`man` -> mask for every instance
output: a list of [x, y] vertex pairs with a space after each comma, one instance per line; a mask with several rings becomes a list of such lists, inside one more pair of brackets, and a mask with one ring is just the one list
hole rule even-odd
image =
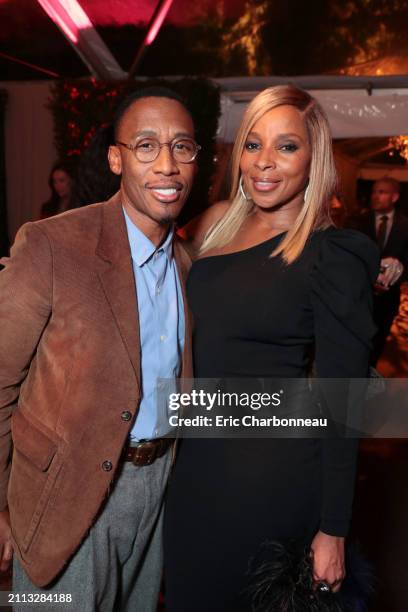
[[400, 195], [400, 187], [398, 181], [387, 176], [375, 182], [372, 189], [370, 214], [359, 220], [357, 228], [365, 233], [378, 243], [381, 253], [381, 262], [380, 271], [375, 288], [374, 309], [374, 317], [378, 330], [374, 342], [374, 348], [372, 358], [373, 366], [377, 362], [382, 352], [394, 318], [398, 314], [400, 299], [400, 283], [407, 278], [408, 260], [408, 220], [395, 209]]
[[[3, 570], [7, 566], [14, 548], [14, 592], [50, 594], [60, 599], [42, 601], [42, 610], [69, 609], [82, 612], [107, 611], [151, 612], [156, 609], [161, 573], [161, 506], [172, 454], [168, 420], [156, 402], [157, 378], [191, 377], [190, 328], [183, 285], [190, 261], [173, 234], [173, 223], [182, 208], [192, 187], [198, 146], [195, 142], [192, 118], [177, 94], [162, 88], [149, 88], [130, 97], [119, 107], [114, 126], [116, 144], [109, 149], [110, 169], [121, 177], [120, 191], [110, 200], [22, 227], [5, 268], [0, 274], [0, 413], [1, 507], [0, 538]], [[11, 439], [14, 447], [10, 477]], [[7, 524], [10, 513], [11, 535]]]

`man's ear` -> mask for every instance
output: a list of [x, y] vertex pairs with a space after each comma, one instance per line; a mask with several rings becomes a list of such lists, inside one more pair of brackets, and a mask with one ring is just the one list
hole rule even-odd
[[394, 204], [399, 200], [400, 194], [398, 192], [394, 192], [393, 196], [392, 197], [392, 201]]
[[115, 145], [110, 145], [108, 152], [108, 160], [110, 168], [113, 173], [117, 175], [121, 175], [122, 171], [122, 162], [119, 147]]

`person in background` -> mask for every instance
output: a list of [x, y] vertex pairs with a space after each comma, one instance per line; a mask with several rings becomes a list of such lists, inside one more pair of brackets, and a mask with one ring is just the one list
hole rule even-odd
[[[161, 529], [162, 501], [172, 458], [173, 439], [166, 436], [170, 428], [165, 412], [160, 410], [156, 399], [157, 378], [191, 377], [190, 323], [183, 284], [191, 262], [174, 232], [174, 222], [186, 201], [194, 181], [198, 149], [192, 117], [181, 97], [167, 88], [143, 88], [122, 102], [114, 121], [115, 139], [108, 152], [111, 171], [121, 178], [120, 190], [109, 200], [22, 226], [0, 277], [0, 569], [7, 569], [14, 549], [13, 590], [17, 593], [35, 593], [43, 611], [55, 612], [59, 607], [77, 612], [156, 612], [162, 570]], [[31, 606], [14, 604], [16, 612]]]
[[51, 196], [47, 201], [42, 204], [40, 218], [44, 219], [73, 208], [74, 171], [71, 163], [66, 161], [58, 161], [53, 165], [49, 178], [49, 186], [51, 190]]
[[399, 310], [401, 292], [400, 287], [402, 282], [408, 279], [408, 220], [397, 208], [400, 196], [400, 184], [395, 178], [385, 177], [373, 183], [370, 204], [370, 210], [355, 220], [354, 227], [367, 235], [378, 244], [381, 254], [381, 263], [380, 272], [375, 285], [374, 310], [374, 319], [378, 329], [377, 333], [374, 339], [374, 347], [372, 355], [372, 364], [375, 365], [382, 353], [394, 319]]

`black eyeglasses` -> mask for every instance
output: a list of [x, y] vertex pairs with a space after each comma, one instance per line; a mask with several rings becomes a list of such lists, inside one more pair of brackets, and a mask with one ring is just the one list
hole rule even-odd
[[177, 138], [170, 142], [160, 143], [156, 138], [144, 138], [134, 145], [128, 144], [117, 140], [116, 145], [120, 145], [125, 147], [131, 151], [135, 156], [137, 160], [143, 163], [147, 163], [156, 160], [163, 146], [168, 146], [174, 160], [181, 163], [190, 163], [194, 161], [201, 147], [193, 139], [187, 138]]

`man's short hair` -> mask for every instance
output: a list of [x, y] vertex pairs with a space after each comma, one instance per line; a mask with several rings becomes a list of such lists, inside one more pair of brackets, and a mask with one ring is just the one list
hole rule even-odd
[[185, 99], [175, 91], [164, 86], [150, 86], [148, 87], [144, 87], [134, 92], [121, 101], [115, 112], [113, 120], [113, 127], [114, 137], [116, 141], [118, 131], [123, 117], [132, 104], [141, 99], [149, 97], [156, 97], [165, 98], [177, 101], [182, 105], [193, 120], [192, 114]]
[[387, 183], [392, 186], [394, 192], [398, 194], [400, 194], [400, 184], [398, 180], [392, 177], [391, 177], [386, 176], [376, 180], [374, 184], [379, 182], [383, 182]]

